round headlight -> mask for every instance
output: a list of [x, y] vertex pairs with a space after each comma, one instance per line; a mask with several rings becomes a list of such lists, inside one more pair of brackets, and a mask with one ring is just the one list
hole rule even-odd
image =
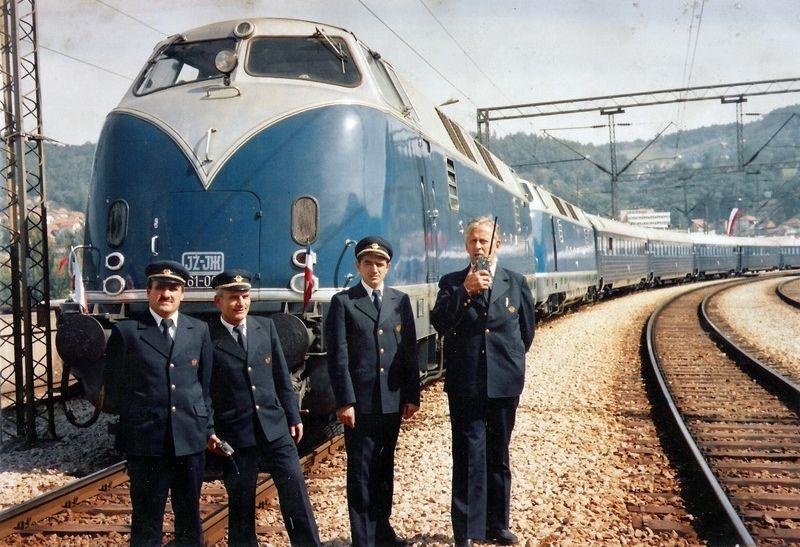
[[[289, 288], [296, 293], [303, 294], [305, 289], [305, 278], [303, 273], [299, 273], [292, 277], [289, 284]], [[312, 293], [316, 291], [319, 286], [319, 279], [317, 276], [313, 276], [313, 282]]]
[[105, 257], [105, 265], [108, 270], [115, 271], [121, 269], [124, 264], [124, 256], [119, 252], [112, 252]]
[[238, 38], [245, 38], [252, 34], [254, 30], [254, 26], [251, 22], [247, 21], [243, 21], [236, 25], [234, 31], [234, 35]]
[[226, 74], [230, 74], [238, 64], [238, 57], [234, 51], [225, 49], [227, 50], [222, 50], [215, 56], [215, 66], [219, 72]]
[[110, 296], [116, 296], [122, 293], [125, 288], [125, 280], [121, 276], [117, 275], [112, 275], [103, 280], [103, 292]]

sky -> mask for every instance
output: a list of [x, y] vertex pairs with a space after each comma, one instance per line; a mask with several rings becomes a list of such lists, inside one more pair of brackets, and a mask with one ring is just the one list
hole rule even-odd
[[[800, 77], [797, 54], [800, 49], [800, 0], [494, 0], [37, 0], [43, 128], [46, 136], [69, 145], [97, 141], [105, 116], [117, 105], [155, 46], [163, 37], [217, 21], [255, 17], [286, 17], [317, 21], [347, 28], [396, 67], [399, 73], [436, 104], [458, 97], [459, 102], [442, 108], [467, 129], [476, 130], [476, 108], [693, 86]], [[672, 121], [669, 131], [735, 121], [735, 107], [711, 101], [690, 105], [632, 109], [617, 118], [617, 140], [649, 139]], [[560, 137], [599, 144], [608, 140], [608, 128], [574, 129], [605, 123], [605, 118], [593, 113], [494, 123], [491, 129], [499, 135], [514, 131], [539, 132], [548, 128]], [[745, 106], [746, 114], [765, 113], [774, 108], [800, 102], [800, 93], [751, 98]]]

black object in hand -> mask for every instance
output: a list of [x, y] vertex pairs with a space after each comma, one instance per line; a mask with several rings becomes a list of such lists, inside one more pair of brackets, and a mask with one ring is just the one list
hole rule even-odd
[[476, 271], [490, 271], [490, 266], [489, 259], [484, 256], [478, 256], [475, 263], [475, 267]]
[[231, 458], [234, 452], [234, 450], [227, 442], [220, 440], [217, 444], [216, 448], [226, 456], [226, 457]]

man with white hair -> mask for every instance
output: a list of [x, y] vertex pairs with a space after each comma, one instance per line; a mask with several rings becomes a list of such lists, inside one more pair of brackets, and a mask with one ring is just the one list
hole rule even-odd
[[497, 265], [497, 255], [501, 245], [498, 227], [491, 217], [485, 216], [470, 220], [465, 232], [465, 245], [470, 261], [465, 269], [442, 276], [436, 302], [431, 314], [431, 322], [444, 340], [444, 358], [446, 369], [445, 390], [448, 395], [452, 436], [453, 469], [451, 515], [456, 546], [471, 546], [473, 540], [488, 540], [504, 545], [516, 544], [519, 540], [509, 529], [511, 475], [508, 449], [525, 374], [525, 355], [534, 340], [535, 302], [524, 276]]

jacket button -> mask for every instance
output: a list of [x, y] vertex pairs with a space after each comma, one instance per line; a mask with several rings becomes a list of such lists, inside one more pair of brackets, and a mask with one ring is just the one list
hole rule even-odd
[[488, 313], [484, 313], [484, 316], [487, 317], [488, 315]]
[[378, 335], [382, 335], [383, 333], [383, 329], [379, 329], [378, 331]]
[[176, 406], [172, 406], [171, 409], [172, 412], [175, 413], [177, 409], [176, 410]]
[[252, 391], [255, 391], [256, 390], [256, 386], [254, 385], [251, 386]]
[[490, 329], [487, 328], [485, 331], [485, 333], [488, 333], [486, 334], [490, 333]]
[[260, 409], [260, 406], [259, 405], [255, 405], [255, 409], [258, 410]]
[[381, 374], [382, 373], [384, 373], [384, 369], [385, 370], [382, 366], [380, 369]]
[[379, 352], [382, 354], [384, 353], [384, 348], [380, 348]]
[[248, 372], [251, 372], [252, 371], [252, 367], [248, 366], [247, 368]]
[[176, 390], [176, 385], [174, 384], [171, 385], [171, 390], [174, 391]]
[[481, 352], [481, 354], [485, 354], [485, 350], [482, 349]]
[[174, 363], [170, 363], [169, 367], [171, 368], [175, 368], [175, 367]]

